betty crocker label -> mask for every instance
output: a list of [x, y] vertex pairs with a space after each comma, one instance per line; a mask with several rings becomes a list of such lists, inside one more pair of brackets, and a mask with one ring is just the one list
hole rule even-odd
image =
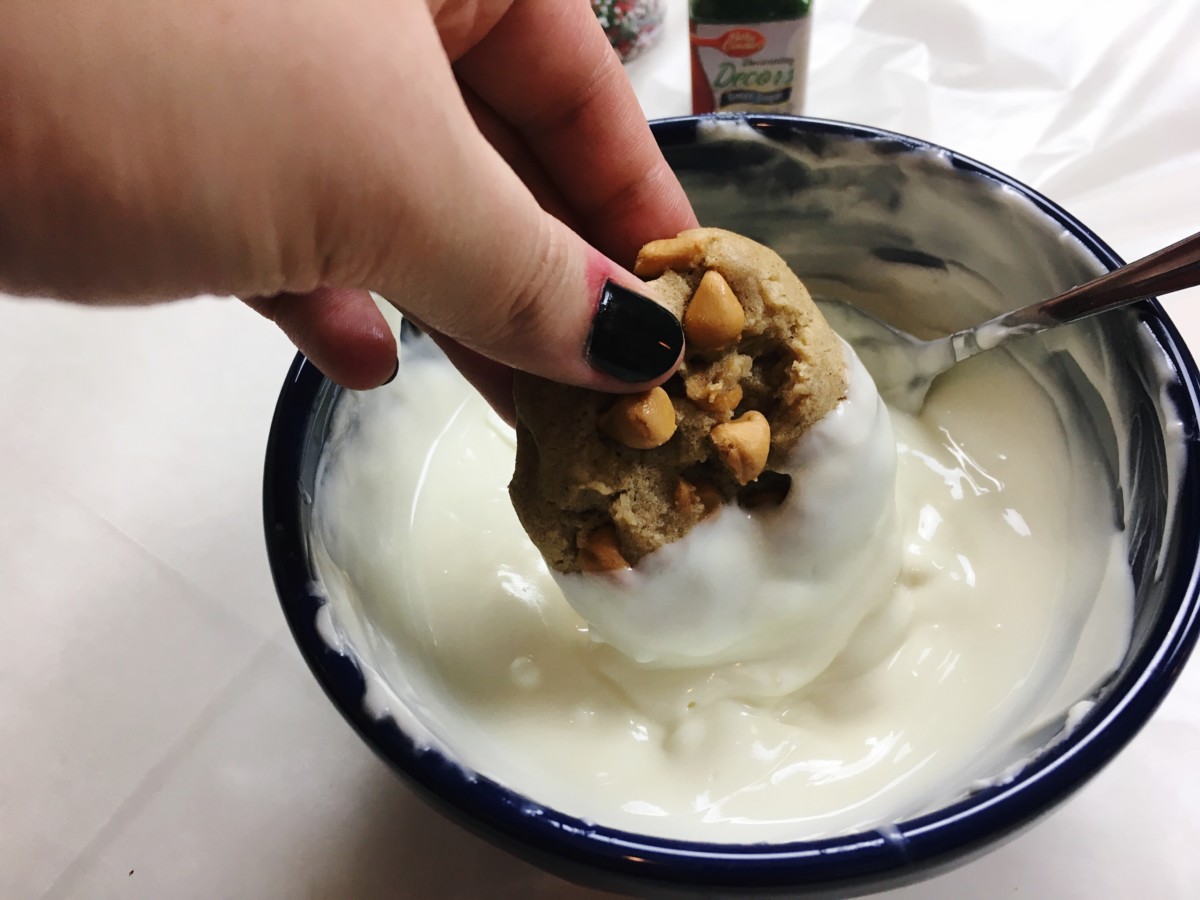
[[761, 51], [766, 46], [766, 38], [761, 32], [748, 28], [734, 28], [724, 33], [718, 38], [700, 38], [693, 35], [693, 46], [702, 47], [713, 47], [726, 56], [741, 58], [751, 56]]
[[783, 112], [802, 112], [807, 61], [810, 17], [800, 19], [732, 27], [726, 24], [693, 23], [691, 35], [693, 110], [698, 113], [717, 111]]

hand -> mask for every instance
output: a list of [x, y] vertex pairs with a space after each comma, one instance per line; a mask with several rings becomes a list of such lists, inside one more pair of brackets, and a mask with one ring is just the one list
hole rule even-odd
[[95, 0], [67, 7], [59, 0], [8, 0], [0, 12], [0, 288], [96, 303], [135, 303], [206, 293], [237, 294], [277, 323], [328, 376], [352, 388], [374, 387], [393, 373], [397, 348], [366, 291], [376, 290], [436, 335], [451, 357], [502, 411], [510, 412], [509, 367], [604, 390], [629, 390], [664, 379], [675, 366], [682, 340], [677, 323], [619, 292], [593, 329], [602, 287], [608, 281], [640, 291], [640, 282], [613, 260], [629, 263], [642, 243], [696, 225], [690, 206], [655, 145], [620, 65], [583, 0], [225, 0], [214, 2]]

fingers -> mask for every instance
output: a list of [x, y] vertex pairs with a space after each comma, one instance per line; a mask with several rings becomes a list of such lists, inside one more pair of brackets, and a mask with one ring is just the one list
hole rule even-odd
[[654, 141], [626, 75], [587, 3], [576, 0], [516, 0], [502, 20], [455, 64], [458, 75], [495, 112], [514, 127], [565, 199], [579, 232], [603, 252], [629, 266], [641, 246], [648, 241], [669, 236], [697, 224], [689, 202]]
[[474, 354], [448, 353], [503, 415], [507, 400], [497, 392], [507, 390], [496, 366], [483, 366], [483, 359], [559, 381], [608, 391], [634, 391], [665, 380], [678, 365], [684, 343], [679, 319], [647, 295], [644, 283], [590, 247], [565, 225], [545, 212], [482, 138], [477, 158], [448, 187], [441, 201], [444, 208], [463, 206], [463, 215], [452, 215], [424, 234], [421, 256], [401, 253], [386, 257], [379, 290], [407, 313]]
[[[543, 209], [530, 189], [477, 127], [448, 68], [438, 69], [432, 57], [420, 85], [439, 99], [414, 131], [412, 123], [381, 116], [359, 140], [372, 151], [370, 168], [359, 167], [352, 183], [371, 193], [344, 207], [355, 212], [345, 220], [351, 231], [336, 231], [340, 244], [355, 246], [369, 267], [355, 277], [440, 334], [493, 361], [562, 382], [611, 391], [638, 390], [666, 379], [677, 365], [682, 349], [682, 329], [676, 317], [645, 295], [642, 281], [588, 245], [580, 236]], [[413, 49], [428, 54], [438, 39], [429, 21], [430, 36]], [[414, 24], [410, 39], [422, 37]]]
[[[317, 283], [373, 289], [437, 333], [473, 352], [455, 358], [496, 405], [504, 406], [502, 369], [482, 365], [481, 358], [556, 380], [602, 390], [633, 391], [663, 381], [678, 365], [683, 343], [682, 329], [676, 317], [643, 294], [643, 282], [596, 250], [539, 205], [538, 197], [554, 208], [554, 184], [536, 182], [536, 168], [521, 161], [523, 141], [476, 109], [489, 134], [533, 183], [538, 198], [479, 130], [452, 74], [431, 20], [413, 14], [402, 38], [405, 50], [373, 59], [368, 80], [356, 83], [356, 96], [376, 99], [375, 113], [397, 97], [412, 114], [358, 116], [341, 104], [330, 106], [332, 116], [353, 139], [352, 166], [345, 157], [346, 141], [309, 140], [300, 146], [311, 169], [319, 173], [318, 227], [313, 244], [321, 264]], [[377, 384], [390, 374], [396, 351], [362, 293], [317, 291], [282, 297], [260, 305], [330, 377], [352, 387]], [[581, 168], [577, 180], [592, 177]]]
[[330, 379], [348, 388], [359, 390], [374, 388], [391, 379], [397, 369], [397, 351], [395, 337], [367, 291], [322, 288], [305, 294], [287, 294], [245, 299], [246, 304], [278, 325], [302, 353]]
[[482, 134], [534, 196], [542, 208], [572, 228], [576, 227], [573, 215], [561, 193], [535, 158], [519, 133], [493, 110], [467, 85], [460, 85], [463, 97], [472, 118]]

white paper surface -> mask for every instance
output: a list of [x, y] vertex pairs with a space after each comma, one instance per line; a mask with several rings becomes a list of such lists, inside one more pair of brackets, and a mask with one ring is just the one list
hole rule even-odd
[[[273, 327], [232, 302], [201, 300], [151, 310], [97, 311], [0, 297], [0, 567], [6, 620], [0, 631], [0, 897], [200, 898], [583, 897], [597, 894], [565, 884], [470, 837], [425, 808], [361, 744], [325, 699], [290, 642], [269, 578], [259, 521], [261, 459], [273, 404], [292, 351]], [[1200, 228], [1200, 67], [1195, 54], [1200, 4], [1184, 0], [1068, 2], [1064, 0], [817, 0], [808, 112], [898, 130], [960, 150], [1032, 184], [1081, 218], [1129, 260]], [[893, 896], [909, 898], [1192, 898], [1200, 882], [1200, 663], [1193, 661], [1155, 718], [1119, 759], [1047, 822], [972, 865]], [[628, 68], [649, 116], [689, 112], [684, 0], [671, 0], [665, 42]], [[1200, 290], [1169, 297], [1165, 304], [1193, 348], [1200, 348]]]

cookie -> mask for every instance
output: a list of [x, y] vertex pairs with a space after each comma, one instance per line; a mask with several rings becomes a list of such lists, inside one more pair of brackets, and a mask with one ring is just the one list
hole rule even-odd
[[682, 319], [686, 340], [684, 362], [662, 387], [635, 395], [613, 395], [555, 383], [519, 372], [516, 380], [517, 460], [509, 491], [519, 519], [550, 567], [560, 572], [607, 571], [636, 565], [647, 554], [686, 535], [697, 523], [730, 503], [753, 507], [780, 502], [792, 485], [783, 469], [790, 449], [804, 432], [836, 406], [846, 392], [846, 377], [841, 345], [802, 284], [774, 251], [745, 237], [719, 229], [701, 228], [646, 245], [639, 254], [634, 273], [649, 280], [646, 291]]

